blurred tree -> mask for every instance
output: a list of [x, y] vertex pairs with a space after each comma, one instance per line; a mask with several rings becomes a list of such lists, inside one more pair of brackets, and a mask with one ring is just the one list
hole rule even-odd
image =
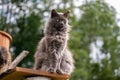
[[[76, 69], [72, 76], [72, 79], [70, 80], [119, 80], [120, 78], [120, 74], [118, 74], [120, 65], [119, 61], [120, 59], [118, 56], [120, 55], [120, 47], [119, 43], [120, 43], [118, 39], [119, 35], [119, 28], [116, 22], [115, 13], [116, 15], [114, 8], [110, 6], [103, 0], [96, 0], [92, 1], [86, 1], [86, 3], [84, 5], [80, 6], [80, 8], [83, 12], [83, 13], [80, 19], [75, 23], [73, 28], [72, 31], [72, 35], [70, 43], [70, 47], [74, 54], [75, 55]], [[92, 54], [94, 54], [94, 56], [89, 56]], [[94, 45], [95, 47], [97, 49], [94, 49]], [[97, 50], [97, 52], [93, 51], [96, 50]], [[96, 57], [94, 60], [93, 57]]]

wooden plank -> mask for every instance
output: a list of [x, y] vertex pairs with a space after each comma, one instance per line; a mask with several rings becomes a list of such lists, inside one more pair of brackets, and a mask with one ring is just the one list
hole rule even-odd
[[13, 71], [9, 73], [5, 75], [3, 75], [5, 76], [1, 78], [0, 76], [0, 80], [22, 80], [26, 77], [31, 77], [38, 76], [42, 76], [52, 78], [54, 80], [65, 80], [69, 78], [69, 75], [61, 75], [53, 73], [45, 72], [46, 71], [42, 71], [38, 70], [40, 71], [36, 70], [29, 69], [27, 68], [17, 67], [13, 70], [11, 70]]

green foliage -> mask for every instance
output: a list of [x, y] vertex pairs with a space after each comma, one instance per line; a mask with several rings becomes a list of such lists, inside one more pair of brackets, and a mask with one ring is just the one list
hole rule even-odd
[[32, 13], [29, 17], [25, 18], [21, 18], [17, 20], [17, 24], [19, 27], [20, 31], [15, 34], [13, 33], [14, 34], [13, 39], [16, 41], [13, 41], [12, 46], [15, 46], [15, 52], [14, 57], [18, 55], [22, 50], [26, 50], [30, 51], [30, 53], [25, 60], [24, 59], [20, 65], [25, 65], [27, 67], [31, 67], [33, 63], [33, 56], [36, 48], [35, 46], [37, 45], [38, 41], [41, 37], [42, 36], [42, 32], [41, 32], [38, 30], [40, 25], [41, 25], [40, 20], [40, 19], [36, 14]]

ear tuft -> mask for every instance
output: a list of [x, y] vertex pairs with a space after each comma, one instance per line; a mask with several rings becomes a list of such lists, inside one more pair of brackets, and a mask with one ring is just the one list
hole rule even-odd
[[66, 11], [63, 15], [65, 15], [63, 16], [67, 18], [70, 12], [70, 10]]
[[58, 16], [58, 14], [56, 10], [54, 9], [52, 9], [51, 12], [51, 18]]

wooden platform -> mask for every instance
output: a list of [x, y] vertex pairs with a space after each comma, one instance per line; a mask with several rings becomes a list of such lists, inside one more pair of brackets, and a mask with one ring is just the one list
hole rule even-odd
[[50, 73], [42, 71], [34, 70], [26, 68], [18, 67], [16, 67], [16, 68], [11, 71], [11, 72], [6, 74], [2, 76], [0, 76], [0, 80], [24, 80], [26, 76], [27, 77], [39, 76], [43, 76], [51, 78], [54, 80], [65, 80], [69, 78], [69, 75], [62, 75]]

